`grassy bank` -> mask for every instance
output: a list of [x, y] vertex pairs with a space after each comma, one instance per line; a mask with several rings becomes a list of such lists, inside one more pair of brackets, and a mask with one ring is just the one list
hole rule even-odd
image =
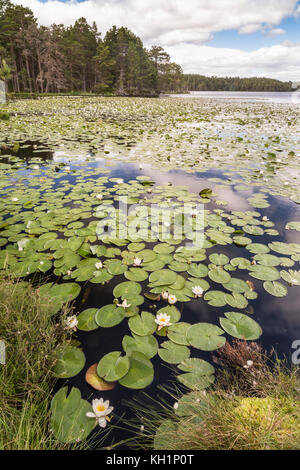
[[[61, 325], [57, 325], [50, 315], [51, 305], [43, 303], [40, 298], [38, 289], [34, 289], [28, 283], [14, 282], [8, 279], [2, 279], [0, 283], [0, 339], [6, 343], [6, 364], [0, 364], [0, 449], [11, 450], [30, 450], [62, 449], [65, 447], [55, 439], [49, 429], [49, 404], [55, 383], [55, 379], [50, 371], [53, 364], [52, 352], [57, 343], [67, 341], [66, 333]], [[63, 318], [69, 313], [66, 307], [62, 313]]]
[[298, 370], [289, 370], [285, 363], [275, 359], [271, 360], [257, 344], [235, 341], [232, 346], [228, 344], [217, 355], [215, 359], [220, 366], [215, 385], [210, 391], [196, 390], [187, 392], [183, 396], [173, 395], [174, 407], [153, 403], [146, 410], [141, 401], [134, 404], [137, 416], [137, 434], [128, 445], [135, 449], [176, 450], [293, 450], [300, 449], [300, 404], [299, 397], [300, 383]]

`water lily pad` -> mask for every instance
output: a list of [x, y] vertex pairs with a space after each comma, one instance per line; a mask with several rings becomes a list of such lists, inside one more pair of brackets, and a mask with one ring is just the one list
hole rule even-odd
[[219, 266], [213, 267], [215, 268], [210, 269], [208, 275], [211, 280], [217, 283], [225, 284], [229, 282], [231, 279], [231, 278], [230, 274], [223, 269], [223, 267]]
[[277, 269], [273, 267], [271, 267], [260, 265], [253, 265], [255, 266], [251, 266], [249, 274], [253, 277], [260, 280], [269, 281], [274, 281], [279, 279], [280, 275]]
[[140, 315], [133, 316], [133, 317], [129, 319], [129, 321], [128, 325], [131, 331], [135, 334], [139, 336], [145, 336], [150, 335], [154, 333], [157, 327], [157, 325], [155, 322], [155, 316], [148, 312], [143, 311]]
[[95, 320], [95, 316], [98, 310], [97, 308], [89, 308], [91, 309], [87, 309], [80, 313], [77, 317], [78, 323], [77, 327], [79, 330], [86, 331], [91, 331], [97, 329], [99, 325], [97, 324]]
[[129, 364], [130, 364], [128, 356], [121, 356], [121, 352], [117, 351], [113, 351], [103, 356], [97, 366], [97, 372], [99, 376], [103, 378], [107, 382], [113, 382], [117, 381], [126, 375], [129, 369]]
[[142, 289], [140, 285], [136, 282], [131, 281], [127, 281], [119, 284], [115, 287], [113, 291], [113, 295], [117, 298], [121, 297], [123, 300], [126, 299], [128, 300], [130, 298], [140, 294]]
[[216, 307], [222, 307], [226, 305], [225, 294], [224, 292], [220, 291], [215, 291], [213, 290], [208, 292], [204, 295], [204, 299], [208, 302], [209, 305]]
[[97, 310], [97, 311], [94, 318], [97, 325], [103, 328], [109, 328], [117, 325], [123, 321], [123, 320], [126, 316], [126, 311], [124, 308], [118, 307], [114, 304], [109, 304]]
[[53, 372], [57, 377], [62, 378], [67, 378], [72, 377], [78, 374], [83, 368], [85, 364], [85, 356], [81, 349], [70, 345], [64, 345], [58, 347], [55, 351], [55, 358], [56, 360], [53, 368]]
[[86, 439], [96, 425], [96, 420], [87, 417], [86, 413], [91, 411], [91, 405], [86, 401], [81, 398], [80, 391], [76, 388], [72, 388], [68, 396], [67, 395], [68, 387], [62, 388], [56, 393], [51, 402], [51, 410], [50, 425], [56, 438], [63, 443], [69, 443], [82, 441]]
[[187, 329], [191, 326], [189, 323], [181, 322], [171, 325], [167, 330], [167, 335], [170, 340], [177, 344], [182, 345], [189, 346], [189, 343], [186, 336]]
[[273, 282], [269, 281], [265, 281], [263, 285], [264, 289], [270, 294], [276, 297], [284, 297], [286, 296], [288, 292], [287, 289], [282, 283], [274, 281]]
[[262, 332], [261, 328], [258, 323], [251, 318], [246, 315], [236, 312], [227, 312], [225, 314], [226, 318], [221, 318], [220, 323], [223, 329], [232, 336], [240, 339], [247, 340], [256, 340], [261, 336]]
[[161, 344], [161, 348], [158, 350], [158, 354], [162, 360], [171, 364], [178, 364], [189, 357], [190, 356], [190, 352], [189, 348], [183, 345], [175, 344], [174, 342], [170, 341], [166, 341]]
[[92, 387], [96, 390], [101, 391], [107, 391], [112, 390], [116, 387], [117, 383], [115, 382], [110, 382], [112, 383], [107, 382], [97, 374], [97, 368], [98, 364], [96, 363], [89, 367], [86, 373], [85, 378], [86, 382]]
[[210, 386], [214, 381], [214, 374], [215, 370], [213, 366], [206, 361], [196, 358], [190, 358], [185, 360], [180, 364], [179, 364], [177, 368], [186, 373], [177, 376], [177, 379], [186, 386], [191, 389], [199, 390], [204, 389]]
[[132, 353], [134, 351], [138, 351], [143, 353], [146, 357], [150, 359], [156, 355], [158, 350], [158, 344], [156, 340], [152, 335], [142, 336], [134, 335], [134, 333], [132, 337], [125, 335], [122, 342], [122, 346], [125, 352], [128, 354]]
[[222, 336], [225, 332], [217, 326], [212, 324], [202, 322], [204, 323], [198, 323], [193, 325], [187, 330], [186, 335], [189, 342], [192, 346], [198, 349], [205, 351], [213, 351], [225, 345], [226, 338]]
[[213, 253], [213, 254], [209, 256], [209, 258], [210, 262], [218, 266], [223, 266], [229, 262], [229, 258], [225, 255], [223, 254]]
[[154, 371], [153, 366], [151, 362], [144, 354], [140, 352], [135, 351], [129, 354], [130, 367], [128, 372], [119, 382], [122, 386], [133, 389], [143, 389], [152, 383], [154, 376]]

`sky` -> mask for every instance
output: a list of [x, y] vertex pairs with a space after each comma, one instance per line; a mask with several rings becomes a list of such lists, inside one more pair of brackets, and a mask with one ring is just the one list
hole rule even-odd
[[153, 45], [161, 45], [171, 56], [172, 60], [180, 64], [185, 73], [197, 73], [209, 76], [262, 76], [290, 81], [300, 81], [300, 0], [295, 0], [13, 0], [13, 3], [20, 4], [31, 8], [40, 24], [48, 26], [53, 23], [69, 25], [83, 15], [91, 25], [94, 20], [103, 36], [111, 26], [126, 26], [142, 39], [146, 47]]

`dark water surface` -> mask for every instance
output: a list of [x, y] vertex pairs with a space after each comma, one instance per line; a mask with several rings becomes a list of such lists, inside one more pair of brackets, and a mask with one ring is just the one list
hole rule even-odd
[[[113, 391], [97, 392], [85, 382], [85, 374], [88, 368], [99, 361], [108, 352], [122, 350], [122, 340], [125, 334], [131, 334], [126, 321], [119, 325], [109, 329], [99, 329], [89, 332], [78, 332], [76, 336], [80, 343], [86, 357], [86, 366], [76, 377], [60, 382], [79, 388], [84, 399], [90, 400], [101, 397], [109, 400], [114, 409], [114, 416], [120, 416], [125, 412], [128, 419], [132, 414], [124, 403], [145, 392], [155, 398], [163, 394], [158, 387], [173, 382], [175, 368], [162, 362], [158, 355], [152, 360], [155, 371], [155, 378], [151, 386], [141, 392], [128, 389], [119, 385]], [[291, 346], [294, 340], [300, 339], [300, 287], [288, 287], [288, 296], [281, 298], [276, 298], [265, 292], [260, 281], [250, 278], [255, 284], [255, 289], [259, 294], [257, 300], [250, 300], [245, 313], [249, 313], [262, 327], [263, 333], [259, 341], [266, 350], [276, 349], [280, 358], [286, 356], [289, 361], [293, 352]], [[225, 211], [237, 210], [241, 211], [254, 210], [261, 213], [275, 223], [275, 227], [279, 232], [278, 236], [263, 235], [257, 242], [265, 244], [276, 241], [300, 243], [299, 232], [285, 230], [286, 224], [292, 220], [300, 220], [300, 206], [282, 197], [269, 196], [270, 207], [263, 209], [253, 209], [246, 198], [259, 191], [259, 186], [250, 187], [247, 191], [237, 191], [230, 185], [224, 189], [218, 189], [218, 196], [228, 202]], [[207, 186], [214, 188], [214, 183], [206, 181], [209, 177], [228, 179], [222, 170], [212, 170], [199, 173], [190, 173], [180, 170], [165, 171], [154, 169], [149, 165], [143, 165], [143, 169], [139, 169], [139, 164], [120, 162], [113, 162], [103, 159], [95, 161], [86, 161], [86, 168], [100, 168], [110, 169], [109, 177], [123, 178], [125, 182], [146, 174], [158, 185], [166, 185], [170, 182], [174, 185], [186, 185], [190, 191], [199, 194], [199, 190]], [[120, 282], [124, 281], [124, 276], [117, 276], [104, 286], [87, 282], [75, 304], [76, 312], [95, 307], [99, 308], [113, 301], [113, 288]], [[227, 306], [220, 308], [212, 307], [202, 300], [196, 299], [186, 303], [176, 304], [182, 312], [181, 320], [190, 323], [206, 322], [219, 325], [219, 319], [223, 312], [234, 309]], [[232, 244], [210, 248], [209, 253], [222, 252], [231, 258], [241, 256], [250, 259], [255, 255]], [[45, 159], [45, 164], [49, 158], [58, 164], [66, 160], [56, 152], [51, 152], [46, 149], [34, 156]], [[25, 166], [30, 160], [34, 143], [28, 149], [17, 152], [18, 157], [24, 158], [24, 178], [31, 173]], [[104, 445], [110, 445], [112, 439], [117, 441], [130, 436], [129, 431], [113, 431], [114, 437], [109, 435]], [[207, 353], [194, 349], [192, 355], [212, 362], [212, 353]], [[69, 163], [71, 170], [82, 169], [83, 156], [79, 156], [78, 161], [73, 160]], [[76, 172], [62, 175], [61, 179], [68, 180], [72, 185], [77, 177]], [[153, 303], [146, 300], [141, 310], [151, 311]], [[239, 277], [245, 280], [249, 279], [249, 274], [245, 271], [238, 271]], [[219, 289], [221, 285], [210, 282], [212, 290]], [[205, 204], [206, 209], [217, 208], [213, 203]], [[159, 309], [164, 306], [164, 302], [158, 302]], [[54, 184], [59, 185], [60, 177]], [[158, 338], [161, 343], [166, 338]], [[3, 158], [2, 162], [7, 163], [7, 159]], [[143, 288], [148, 283], [144, 281]]]

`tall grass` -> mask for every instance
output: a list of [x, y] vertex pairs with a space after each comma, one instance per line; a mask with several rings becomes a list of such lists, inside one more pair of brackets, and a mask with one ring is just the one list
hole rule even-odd
[[137, 400], [133, 405], [137, 420], [133, 423], [134, 437], [126, 442], [132, 449], [180, 450], [300, 450], [300, 387], [299, 372], [296, 368], [291, 370], [284, 361], [279, 361], [275, 356], [269, 357], [259, 345], [236, 340], [218, 352], [215, 359], [219, 366], [215, 385], [208, 391], [199, 390], [187, 391], [185, 395], [172, 394], [176, 409], [154, 400], [146, 407], [145, 403], [150, 397]]
[[[53, 362], [52, 352], [57, 344], [67, 340], [67, 336], [61, 324], [56, 324], [50, 313], [52, 306], [41, 302], [38, 290], [23, 282], [16, 282], [9, 279], [0, 279], [0, 340], [4, 341], [6, 346], [6, 364], [0, 364], [0, 449], [13, 450], [33, 450], [61, 449], [65, 447], [55, 439], [49, 429], [49, 405], [55, 382], [51, 369]], [[67, 316], [69, 308], [65, 307], [61, 317]]]

